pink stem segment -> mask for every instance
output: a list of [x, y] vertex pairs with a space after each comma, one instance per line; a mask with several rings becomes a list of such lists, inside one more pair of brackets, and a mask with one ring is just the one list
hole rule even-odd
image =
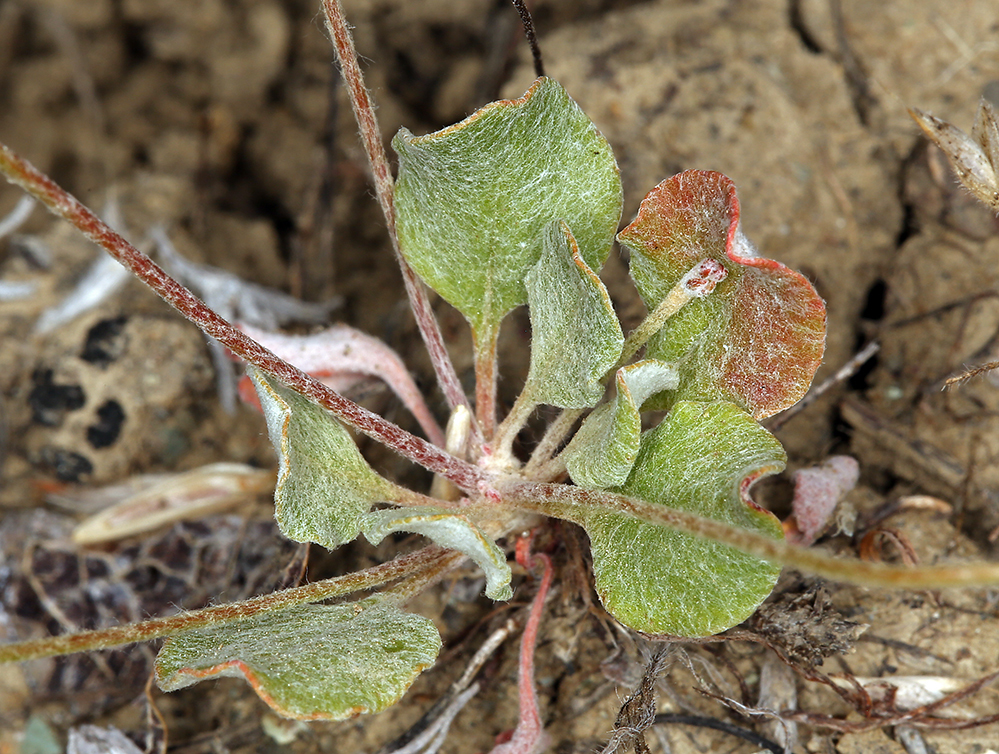
[[518, 687], [520, 707], [518, 723], [509, 740], [494, 747], [491, 754], [532, 754], [544, 750], [548, 743], [548, 737], [541, 722], [534, 677], [534, 657], [537, 641], [537, 636], [545, 600], [553, 578], [553, 570], [550, 558], [544, 554], [532, 555], [530, 551], [532, 535], [528, 535], [517, 540], [516, 551], [517, 562], [525, 568], [533, 569], [539, 561], [544, 568], [540, 585], [532, 603], [531, 610], [522, 637], [520, 651]]

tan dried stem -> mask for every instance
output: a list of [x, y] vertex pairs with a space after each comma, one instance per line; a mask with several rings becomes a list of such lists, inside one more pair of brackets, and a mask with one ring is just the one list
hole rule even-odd
[[242, 602], [215, 606], [170, 617], [68, 635], [32, 640], [0, 646], [0, 663], [13, 662], [108, 648], [175, 635], [200, 628], [234, 621], [265, 613], [367, 590], [404, 577], [414, 578], [425, 570], [435, 574], [442, 564], [449, 564], [456, 554], [439, 547], [432, 546], [363, 571], [265, 595]]
[[742, 552], [832, 580], [870, 587], [921, 589], [986, 586], [999, 584], [999, 564], [980, 562], [924, 567], [899, 567], [831, 556], [816, 549], [800, 547], [737, 527], [679, 510], [614, 493], [556, 484], [513, 482], [497, 487], [498, 492], [511, 504], [546, 515], [580, 523], [582, 508], [598, 508], [604, 511], [614, 511], [636, 519], [728, 545]]

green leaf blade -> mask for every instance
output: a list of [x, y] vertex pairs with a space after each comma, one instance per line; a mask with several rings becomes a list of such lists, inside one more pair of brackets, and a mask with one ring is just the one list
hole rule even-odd
[[427, 537], [440, 546], [459, 551], [470, 557], [483, 571], [486, 577], [486, 595], [494, 600], [503, 601], [513, 598], [510, 584], [512, 573], [503, 550], [466, 516], [426, 505], [403, 509], [388, 509], [371, 512], [365, 517], [363, 528], [365, 536], [375, 546], [388, 534], [400, 531], [415, 533]]
[[325, 410], [252, 367], [248, 370], [255, 387], [267, 422], [268, 432], [279, 458], [278, 478], [275, 493], [275, 518], [282, 532], [295, 541], [316, 543], [331, 550], [358, 537], [364, 517], [375, 502], [396, 500], [398, 488], [372, 470], [363, 458], [348, 431]]
[[267, 704], [282, 716], [304, 720], [343, 720], [363, 713], [378, 712], [397, 702], [421, 671], [434, 663], [442, 642], [432, 622], [421, 616], [405, 613], [392, 605], [378, 604], [367, 606], [349, 605], [306, 605], [263, 614], [178, 635], [167, 640], [155, 661], [156, 681], [164, 691], [174, 691], [209, 677], [224, 676], [244, 677]]
[[674, 366], [655, 360], [644, 360], [617, 370], [616, 378], [617, 393], [613, 401], [597, 408], [584, 422], [566, 448], [562, 456], [571, 477], [577, 485], [591, 488], [606, 489], [624, 484], [630, 474], [639, 453], [641, 437], [641, 406], [652, 394], [676, 388], [678, 376]]
[[595, 406], [605, 391], [600, 379], [620, 358], [624, 337], [606, 288], [582, 257], [571, 231], [566, 223], [559, 221], [545, 227], [542, 256], [525, 277], [532, 329], [531, 360], [525, 391], [537, 402], [567, 408], [583, 408]]
[[[746, 408], [758, 420], [789, 407], [804, 395], [823, 356], [825, 335], [825, 305], [810, 283], [800, 274], [775, 261], [759, 257], [740, 229], [740, 206], [732, 182], [720, 173], [688, 170], [658, 185], [643, 201], [636, 220], [619, 234], [619, 240], [633, 251], [631, 272], [650, 311], [695, 264], [706, 258], [722, 262], [729, 274], [709, 296], [689, 302], [649, 344], [646, 355], [681, 365], [681, 385], [675, 399], [700, 400], [730, 400]], [[657, 407], [668, 408], [669, 400]]]
[[521, 99], [492, 102], [462, 122], [419, 138], [402, 129], [392, 142], [399, 156], [399, 173], [396, 188], [397, 226], [403, 255], [426, 283], [467, 316], [479, 341], [496, 330], [505, 313], [526, 302], [525, 275], [540, 257], [542, 231], [550, 222], [563, 218], [573, 231], [587, 265], [598, 271], [609, 253], [622, 208], [621, 179], [609, 144], [561, 86], [551, 79], [540, 78]]
[[[692, 637], [712, 635], [737, 624], [749, 616], [773, 589], [780, 567], [706, 539], [638, 521], [626, 515], [594, 508], [583, 511], [580, 522], [590, 536], [597, 593], [610, 613], [627, 626], [645, 633]], [[734, 404], [679, 402], [657, 428], [646, 433], [630, 477], [616, 492], [728, 523], [781, 539], [781, 526], [773, 515], [757, 506], [744, 494], [750, 483], [761, 475], [782, 469], [785, 453], [775, 439]]]

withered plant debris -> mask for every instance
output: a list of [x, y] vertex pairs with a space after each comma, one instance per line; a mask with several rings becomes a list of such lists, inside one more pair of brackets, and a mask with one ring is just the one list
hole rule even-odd
[[[931, 141], [943, 151], [963, 186], [980, 202], [999, 214], [999, 120], [991, 103], [984, 97], [980, 103], [977, 117], [970, 136], [946, 121], [917, 109], [910, 109], [909, 113]], [[946, 386], [950, 387], [999, 368], [999, 360], [992, 361], [967, 370], [963, 374], [947, 379]]]
[[[761, 613], [748, 630], [733, 630], [767, 598], [783, 564], [867, 585], [932, 587], [998, 583], [999, 567], [983, 562], [909, 569], [835, 558], [813, 548], [786, 545], [778, 521], [747, 494], [756, 479], [782, 470], [786, 458], [780, 443], [759, 423], [796, 402], [806, 392], [824, 351], [825, 306], [808, 278], [758, 254], [740, 227], [741, 209], [732, 181], [717, 172], [690, 170], [661, 182], [642, 203], [638, 218], [617, 237], [630, 249], [629, 269], [650, 314], [627, 337], [601, 275], [624, 207], [621, 174], [607, 141], [557, 81], [540, 77], [520, 99], [492, 103], [456, 125], [422, 137], [401, 129], [394, 142], [399, 158], [398, 183], [393, 177], [339, 1], [323, 0], [327, 19], [361, 132], [390, 239], [451, 420], [446, 438], [414, 436], [282, 360], [224, 319], [226, 301], [204, 304], [22, 158], [0, 146], [0, 169], [102, 245], [203, 330], [251, 365], [279, 461], [278, 520], [285, 536], [333, 549], [362, 535], [374, 543], [402, 531], [427, 536], [437, 544], [378, 564], [356, 573], [165, 619], [73, 636], [77, 629], [140, 618], [148, 611], [136, 592], [147, 587], [158, 603], [180, 603], [174, 595], [239, 599], [254, 593], [257, 581], [234, 566], [245, 553], [224, 557], [200, 542], [206, 532], [180, 524], [161, 550], [139, 550], [135, 567], [73, 552], [60, 542], [21, 543], [21, 580], [13, 588], [25, 634], [62, 634], [0, 647], [4, 659], [19, 660], [167, 636], [156, 667], [159, 686], [168, 691], [210, 676], [241, 674], [277, 714], [304, 720], [340, 720], [392, 705], [444, 645], [436, 623], [410, 605], [469, 557], [485, 572], [486, 596], [505, 601], [512, 595], [509, 549], [550, 518], [580, 525], [590, 542], [576, 562], [592, 566], [597, 597], [622, 632], [714, 642], [744, 640], [766, 645], [802, 678], [826, 684], [863, 717], [863, 725], [939, 724], [946, 697], [914, 709], [898, 691], [871, 690], [882, 679], [832, 678], [816, 669], [823, 656], [845, 650], [863, 628], [832, 613], [825, 598], [788, 597], [784, 615]], [[530, 308], [532, 346], [526, 387], [504, 419], [497, 393], [500, 320], [524, 303]], [[545, 746], [533, 676], [534, 641], [544, 602], [544, 586], [535, 597], [520, 651], [520, 721], [511, 739], [493, 751], [525, 754]], [[698, 653], [689, 665], [701, 692], [748, 716], [765, 715], [765, 704], [750, 707], [752, 677], [723, 655], [713, 664]], [[472, 327], [475, 411], [451, 360], [420, 279], [460, 310]], [[647, 753], [644, 731], [656, 721], [654, 692], [658, 657], [617, 719], [621, 742]], [[355, 429], [436, 476], [441, 485], [411, 490], [355, 444]], [[467, 672], [429, 726], [399, 752], [433, 752], [477, 686]], [[90, 446], [113, 444], [133, 407], [101, 398]], [[526, 463], [516, 438], [538, 406], [563, 408]], [[828, 171], [854, 244], [860, 240], [852, 190]], [[104, 609], [86, 602], [98, 576], [128, 582]], [[88, 459], [63, 449], [53, 464], [65, 479], [86, 473]], [[999, 137], [993, 116], [975, 138], [994, 168]], [[115, 654], [93, 658], [95, 677], [115, 675]], [[842, 51], [850, 49], [838, 4], [834, 20]], [[865, 126], [875, 121], [874, 102], [862, 96]], [[271, 576], [272, 560], [247, 567], [255, 575]], [[953, 700], [992, 679], [991, 675], [947, 697]], [[830, 718], [825, 727], [856, 725], [856, 719]], [[213, 271], [200, 268], [189, 284], [202, 284]], [[574, 583], [589, 595], [588, 572]], [[862, 67], [851, 51], [849, 77]], [[214, 578], [224, 559], [229, 581]]]
[[653, 725], [686, 725], [716, 730], [741, 739], [774, 754], [786, 754], [785, 748], [779, 744], [764, 737], [751, 730], [746, 729], [720, 719], [704, 716], [664, 713], [654, 716]]
[[[0, 590], [5, 596], [3, 612], [20, 636], [42, 636], [67, 631], [99, 628], [205, 606], [223, 594], [236, 600], [268, 592], [300, 577], [298, 568], [288, 577], [283, 569], [298, 556], [299, 546], [282, 537], [273, 521], [260, 520], [248, 522], [237, 516], [215, 516], [196, 522], [178, 523], [164, 533], [109, 550], [81, 550], [68, 540], [70, 521], [52, 514], [8, 513], [0, 521]], [[70, 701], [78, 714], [97, 714], [139, 694], [149, 677], [154, 655], [141, 645], [97, 656], [71, 655], [32, 663], [28, 680], [37, 695]]]
[[765, 602], [746, 624], [748, 628], [784, 650], [787, 656], [796, 663], [812, 668], [827, 657], [846, 653], [870, 626], [847, 620], [841, 613], [832, 606], [828, 592], [821, 584], [813, 583], [805, 586], [803, 591], [786, 591]]
[[[936, 701], [915, 708], [903, 709], [896, 704], [896, 691], [890, 685], [883, 689], [884, 693], [876, 699], [857, 681], [847, 675], [846, 680], [851, 683], [853, 690], [845, 690], [843, 695], [863, 718], [862, 720], [846, 719], [819, 713], [801, 712], [795, 713], [789, 718], [801, 723], [843, 732], [858, 732], [906, 724], [928, 729], [961, 730], [975, 728], [999, 722], [999, 713], [969, 717], [944, 717], [937, 714], [971, 696], [999, 679], [999, 671], [984, 676], [958, 690], [944, 696]], [[836, 685], [826, 677], [825, 681], [835, 689]]]
[[610, 740], [600, 754], [613, 754], [631, 745], [636, 754], [649, 754], [650, 750], [645, 739], [645, 731], [655, 723], [657, 703], [656, 685], [658, 680], [672, 663], [674, 659], [671, 646], [665, 645], [657, 648], [648, 662], [639, 686], [626, 700], [619, 711], [614, 724], [614, 732]]

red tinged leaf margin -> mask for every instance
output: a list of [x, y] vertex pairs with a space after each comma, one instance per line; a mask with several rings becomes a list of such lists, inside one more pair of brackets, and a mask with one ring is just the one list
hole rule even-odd
[[332, 605], [304, 605], [209, 626], [169, 638], [157, 657], [155, 667], [156, 682], [166, 691], [176, 690], [214, 676], [245, 677], [259, 696], [279, 715], [298, 720], [343, 720], [363, 713], [380, 712], [397, 701], [421, 671], [434, 663], [442, 642], [432, 621], [376, 599], [361, 602]]
[[633, 252], [631, 272], [648, 309], [653, 310], [686, 273], [707, 258], [725, 266], [728, 276], [711, 296], [689, 303], [649, 343], [646, 356], [678, 364], [682, 381], [672, 400], [731, 400], [744, 407], [758, 420], [774, 414], [794, 404], [805, 394], [823, 356], [826, 324], [825, 304], [807, 279], [779, 262], [760, 257], [740, 228], [740, 204], [732, 181], [718, 172], [689, 170], [660, 183], [643, 200], [636, 219], [617, 236]]

